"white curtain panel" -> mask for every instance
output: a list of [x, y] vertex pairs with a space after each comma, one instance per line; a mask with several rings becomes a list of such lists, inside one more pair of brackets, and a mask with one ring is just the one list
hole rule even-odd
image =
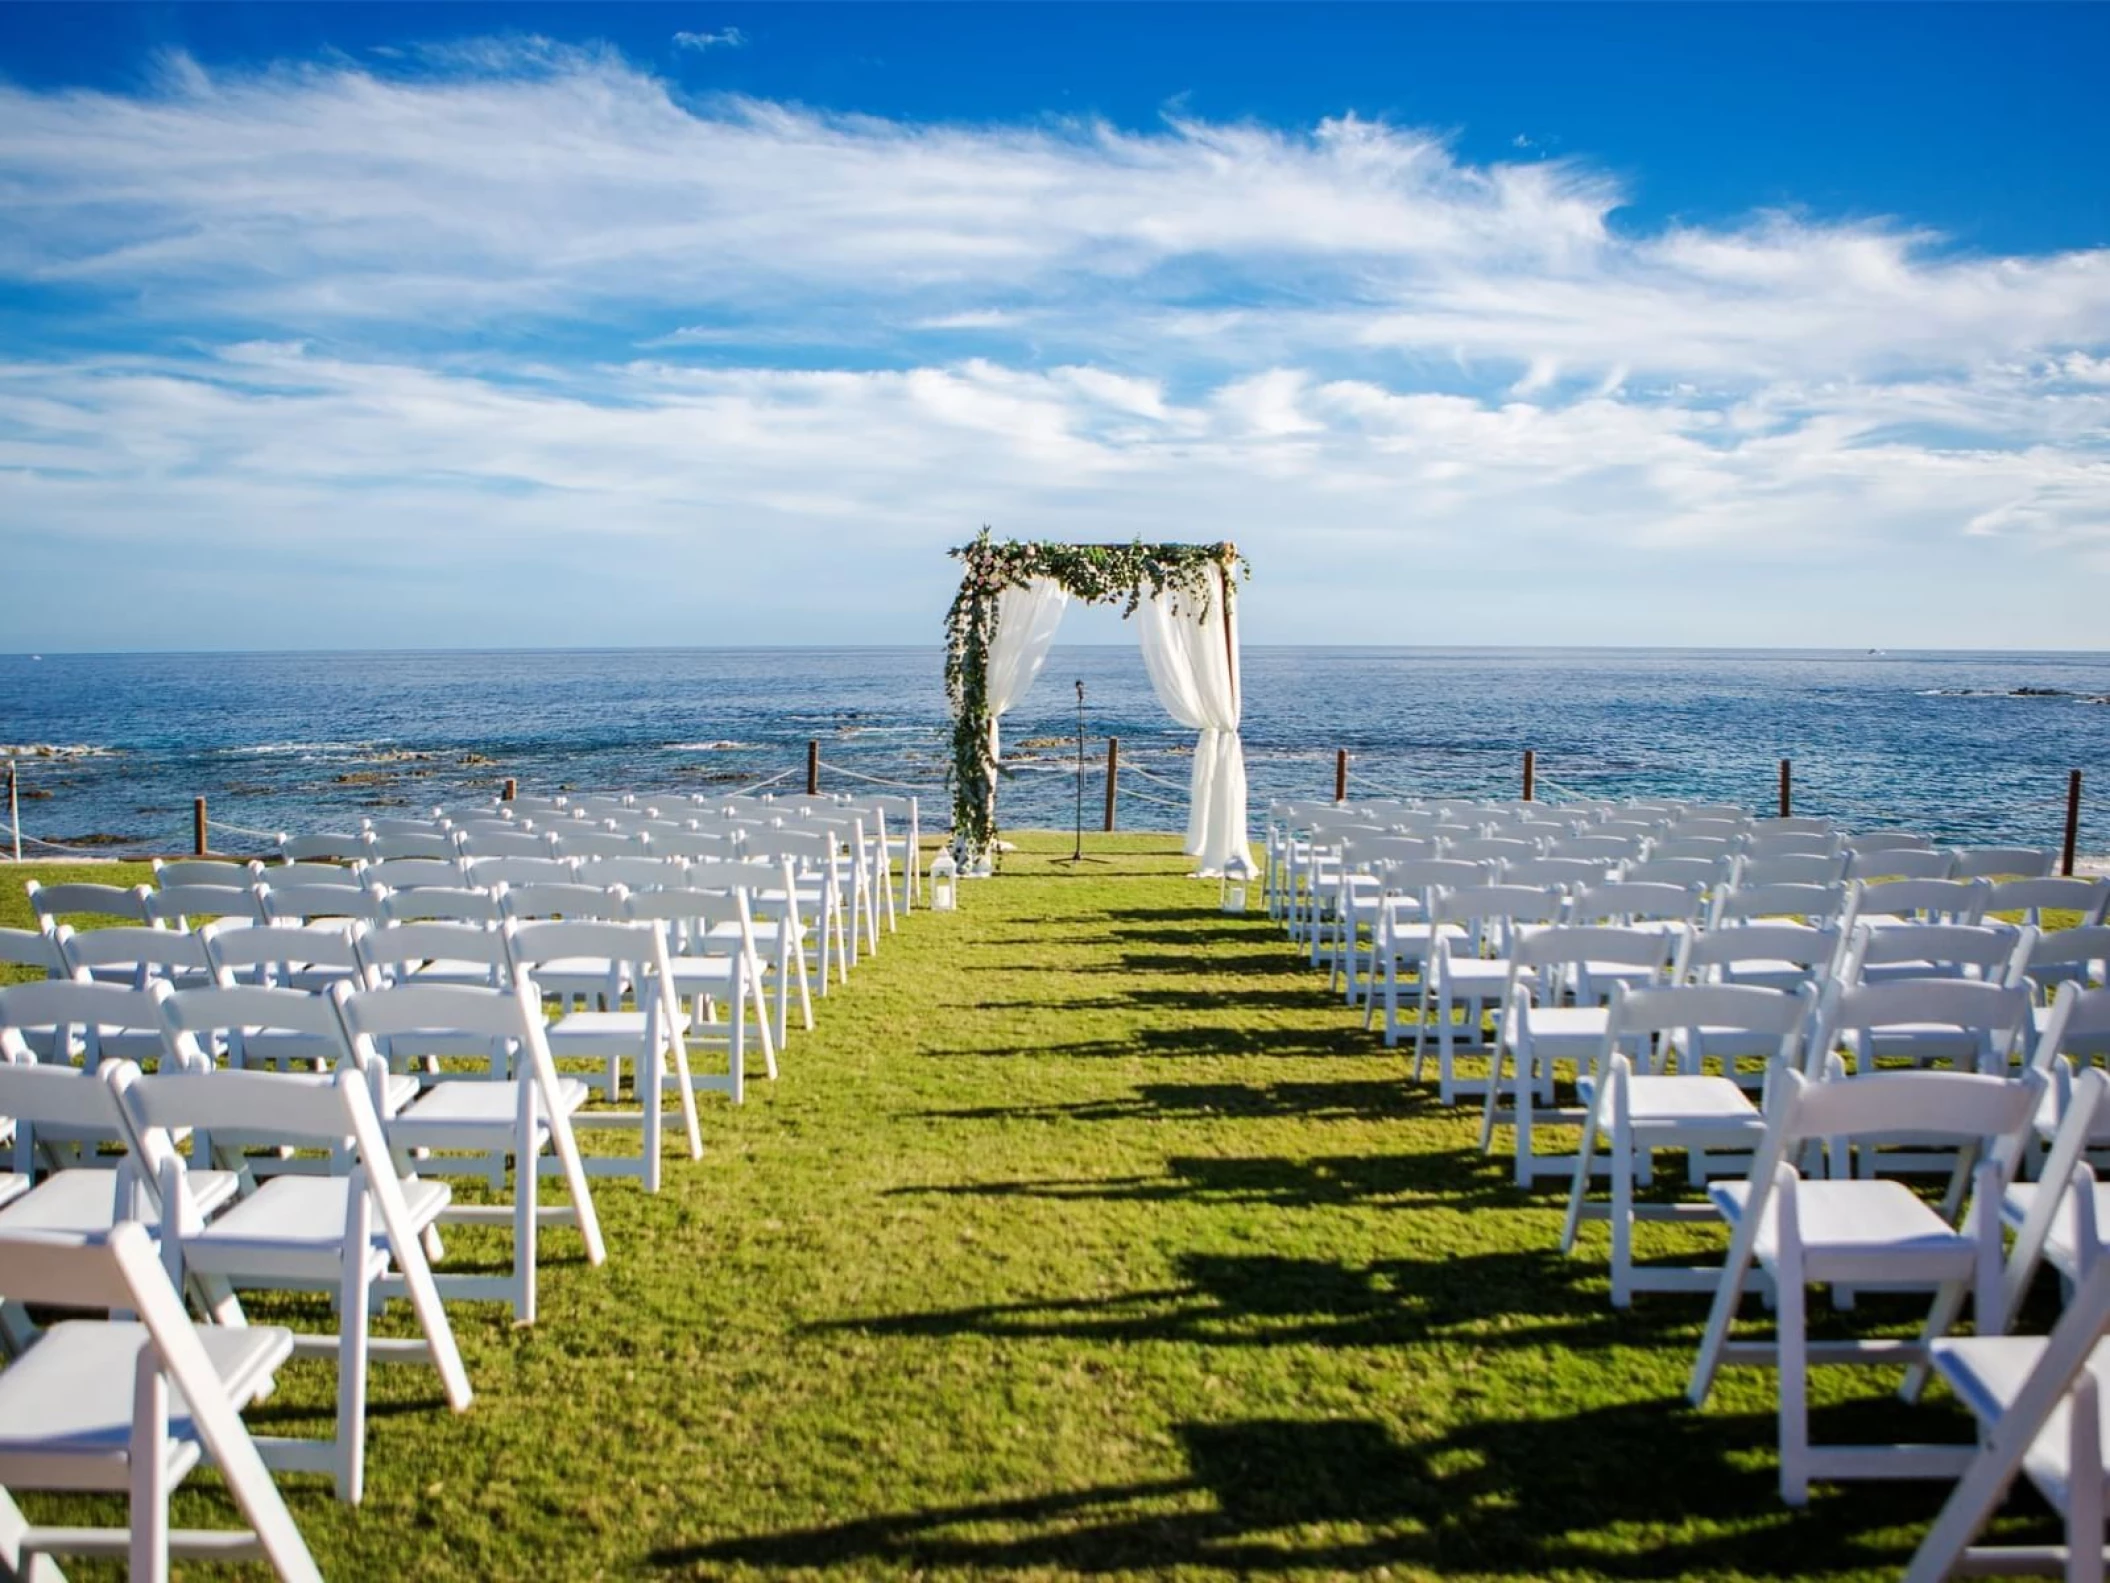
[[987, 700], [990, 713], [990, 744], [992, 756], [1000, 758], [998, 721], [1026, 692], [1043, 667], [1069, 599], [1068, 590], [1050, 578], [1035, 578], [1023, 587], [1008, 587], [999, 594], [995, 631], [990, 642], [987, 675]]
[[1247, 840], [1247, 784], [1239, 728], [1242, 703], [1236, 668], [1236, 622], [1220, 568], [1213, 571], [1214, 588], [1207, 615], [1184, 607], [1175, 595], [1161, 592], [1138, 609], [1141, 650], [1159, 701], [1177, 722], [1201, 732], [1194, 756], [1185, 851], [1199, 858], [1199, 874], [1256, 873]]

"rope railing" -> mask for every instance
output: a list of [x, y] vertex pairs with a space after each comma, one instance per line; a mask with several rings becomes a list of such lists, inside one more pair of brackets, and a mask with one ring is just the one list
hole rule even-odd
[[98, 859], [104, 858], [106, 854], [88, 849], [65, 845], [29, 835], [4, 822], [0, 822], [0, 839], [10, 843], [19, 843], [73, 856]]
[[[818, 767], [865, 782], [934, 795], [941, 794], [945, 787], [928, 783], [909, 782], [866, 773], [829, 761], [816, 759]], [[785, 771], [788, 776], [796, 771]]]
[[1129, 788], [1123, 795], [1152, 804], [1183, 809], [1188, 805], [1183, 801]]
[[264, 830], [241, 826], [223, 819], [215, 818], [210, 821], [210, 827], [215, 830], [221, 830], [240, 835], [249, 836], [276, 842], [284, 840], [289, 832], [282, 830]]
[[1173, 788], [1184, 793], [1189, 791], [1189, 786], [1173, 779], [1159, 775], [1133, 763], [1124, 763], [1119, 767], [1123, 773], [1135, 775], [1152, 782]]

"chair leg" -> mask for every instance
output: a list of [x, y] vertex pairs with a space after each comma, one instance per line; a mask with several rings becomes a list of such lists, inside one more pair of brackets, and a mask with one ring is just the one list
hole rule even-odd
[[154, 1345], [142, 1343], [135, 1367], [134, 1396], [129, 1462], [129, 1577], [147, 1583], [169, 1583], [170, 1484], [165, 1451], [167, 1441], [168, 1389]]
[[364, 1267], [371, 1236], [371, 1216], [363, 1190], [356, 1195], [360, 1203], [348, 1217], [343, 1277], [341, 1284], [337, 1400], [335, 1492], [339, 1502], [357, 1506], [362, 1500], [371, 1315], [368, 1301]]
[[1783, 1501], [1792, 1507], [1806, 1506], [1809, 1494], [1808, 1363], [1805, 1273], [1800, 1249], [1797, 1195], [1792, 1183], [1776, 1196], [1776, 1223], [1779, 1252], [1775, 1273], [1776, 1308], [1779, 1468], [1780, 1487]]
[[1612, 1306], [1619, 1310], [1632, 1305], [1632, 1239], [1634, 1223], [1635, 1150], [1631, 1123], [1622, 1084], [1613, 1107], [1613, 1134], [1610, 1166], [1612, 1174], [1610, 1214], [1611, 1218]]

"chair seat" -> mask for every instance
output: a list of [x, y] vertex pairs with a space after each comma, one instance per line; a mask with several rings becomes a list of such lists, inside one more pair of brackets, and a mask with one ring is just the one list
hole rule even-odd
[[[517, 1118], [520, 1100], [515, 1083], [508, 1081], [464, 1079], [436, 1083], [395, 1117], [389, 1131], [414, 1134], [418, 1129], [464, 1127], [497, 1129], [510, 1133]], [[590, 1090], [575, 1078], [560, 1077], [557, 1084], [559, 1101], [568, 1115], [584, 1106]]]
[[[50, 1326], [35, 1345], [0, 1374], [0, 1478], [35, 1489], [108, 1489], [125, 1487], [133, 1415], [136, 1360], [149, 1335], [141, 1323], [72, 1320]], [[283, 1327], [198, 1327], [197, 1338], [237, 1407], [255, 1400], [293, 1351], [294, 1335]], [[197, 1461], [196, 1437], [185, 1398], [172, 1384], [169, 1394], [170, 1473], [177, 1477]], [[64, 1471], [46, 1465], [59, 1459], [77, 1459], [88, 1465]]]
[[1609, 1013], [1607, 1008], [1595, 1006], [1565, 1007], [1534, 1007], [1524, 1013], [1533, 1043], [1542, 1053], [1551, 1045], [1581, 1045], [1593, 1053], [1602, 1042], [1608, 1025]]
[[30, 1190], [31, 1182], [28, 1177], [9, 1172], [0, 1172], [0, 1205], [4, 1205]]
[[[2077, 1272], [2081, 1265], [2076, 1207], [2070, 1195], [2066, 1195], [2054, 1213], [2045, 1241], [2044, 1256], [2054, 1267], [2071, 1275]], [[2042, 1183], [2018, 1183], [2008, 1186], [2002, 1201], [2003, 1222], [2018, 1230], [2035, 1205]], [[2102, 1250], [2104, 1230], [2110, 1230], [2110, 1182], [2097, 1182], [2094, 1187], [2094, 1203], [2098, 1229], [2098, 1249], [2088, 1250], [2091, 1256]]]
[[1635, 1126], [1671, 1124], [1732, 1127], [1742, 1131], [1763, 1131], [1763, 1118], [1744, 1090], [1730, 1078], [1707, 1075], [1636, 1075], [1627, 1080], [1628, 1115]]
[[[1801, 1181], [1796, 1190], [1803, 1252], [1813, 1280], [1827, 1279], [1819, 1265], [1834, 1254], [1870, 1279], [1945, 1279], [1970, 1273], [1976, 1253], [1974, 1241], [1958, 1232], [1903, 1184], [1885, 1179]], [[1708, 1195], [1732, 1226], [1740, 1222], [1749, 1184], [1741, 1180], [1711, 1184]], [[1770, 1196], [1755, 1244], [1755, 1255], [1770, 1268], [1778, 1255], [1777, 1218], [1778, 1195]]]
[[[328, 1276], [342, 1243], [350, 1184], [348, 1177], [273, 1177], [198, 1232], [183, 1238], [185, 1264], [203, 1274], [301, 1274], [294, 1266], [306, 1265]], [[402, 1182], [413, 1225], [420, 1230], [434, 1223], [453, 1196], [444, 1183], [418, 1178]], [[376, 1214], [371, 1236], [378, 1245], [386, 1238]]]
[[[2046, 1338], [2033, 1336], [1963, 1337], [1936, 1341], [1931, 1348], [1933, 1366], [1981, 1423], [1996, 1423], [2015, 1402], [2042, 1354]], [[2050, 1505], [2063, 1514], [2068, 1508], [2073, 1473], [2068, 1456], [2070, 1402], [2062, 1400], [2047, 1418], [2025, 1454], [2022, 1467]], [[2110, 1444], [2110, 1342], [2099, 1342], [2086, 1365], [2097, 1381], [2102, 1443]], [[2110, 1492], [2110, 1472], [2095, 1470]]]
[[1506, 989], [1511, 966], [1507, 960], [1470, 957], [1452, 958], [1445, 970], [1444, 982], [1454, 989], [1486, 986], [1497, 992]]
[[[0, 1231], [38, 1230], [90, 1234], [109, 1230], [119, 1220], [116, 1171], [83, 1167], [59, 1171], [0, 1209]], [[187, 1175], [193, 1197], [201, 1212], [209, 1215], [234, 1197], [240, 1184], [237, 1174], [225, 1171], [198, 1170]]]

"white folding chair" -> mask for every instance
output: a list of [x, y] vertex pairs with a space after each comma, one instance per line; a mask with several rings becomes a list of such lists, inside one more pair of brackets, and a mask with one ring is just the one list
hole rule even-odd
[[[56, 1324], [0, 1375], [0, 1489], [102, 1491], [129, 1496], [129, 1524], [115, 1529], [16, 1527], [4, 1537], [8, 1570], [30, 1580], [54, 1575], [41, 1558], [71, 1554], [125, 1560], [134, 1583], [167, 1583], [171, 1557], [214, 1559], [262, 1558], [285, 1583], [320, 1583], [320, 1572], [237, 1413], [266, 1392], [294, 1346], [290, 1332], [276, 1327], [194, 1328], [141, 1226], [128, 1221], [99, 1236], [59, 1233], [0, 1233], [0, 1297], [138, 1315], [129, 1322], [81, 1319]], [[248, 1532], [177, 1529], [170, 1524], [169, 1496], [204, 1458], [209, 1458], [248, 1525]]]
[[[1636, 1220], [1714, 1220], [1717, 1212], [1709, 1203], [1636, 1204], [1635, 1187], [1649, 1181], [1651, 1154], [1668, 1148], [1688, 1151], [1690, 1181], [1697, 1186], [1721, 1169], [1745, 1169], [1765, 1130], [1764, 1117], [1736, 1079], [1733, 1058], [1718, 1076], [1683, 1055], [1711, 1040], [1763, 1049], [1768, 1088], [1798, 1063], [1816, 991], [1807, 984], [1795, 993], [1731, 985], [1683, 986], [1632, 991], [1616, 985], [1597, 1059], [1577, 1086], [1588, 1112], [1573, 1173], [1562, 1239], [1562, 1252], [1572, 1252], [1582, 1220], [1607, 1220], [1611, 1231], [1611, 1302], [1625, 1308], [1636, 1290], [1687, 1291], [1712, 1289], [1720, 1267], [1636, 1267], [1631, 1240]], [[1591, 1202], [1589, 1190], [1602, 1142], [1610, 1202]]]
[[[1478, 1080], [1461, 1080], [1456, 1074], [1457, 1013], [1462, 1011], [1467, 1042], [1480, 1047], [1482, 1020], [1488, 1010], [1500, 1006], [1509, 988], [1511, 951], [1523, 930], [1549, 926], [1561, 917], [1567, 900], [1558, 888], [1478, 885], [1454, 890], [1432, 889], [1428, 909], [1431, 936], [1420, 980], [1416, 1018], [1414, 1079], [1419, 1082], [1432, 1024], [1437, 1046], [1439, 1103], [1452, 1104], [1460, 1093], [1479, 1093], [1485, 1084]], [[1388, 1004], [1388, 1016], [1396, 1015], [1396, 999]]]
[[[330, 1475], [338, 1499], [356, 1505], [363, 1496], [367, 1381], [370, 1362], [420, 1363], [436, 1368], [451, 1408], [466, 1411], [471, 1388], [420, 1242], [452, 1197], [445, 1184], [398, 1175], [363, 1075], [349, 1061], [325, 1077], [291, 1077], [270, 1073], [185, 1071], [116, 1084], [138, 1155], [158, 1162], [162, 1259], [179, 1291], [193, 1279], [222, 1294], [215, 1316], [221, 1324], [242, 1322], [237, 1288], [315, 1286], [333, 1292], [341, 1332], [295, 1336], [295, 1355], [332, 1358], [338, 1371], [335, 1435], [327, 1439], [259, 1438], [256, 1445], [268, 1467]], [[342, 1174], [270, 1177], [210, 1220], [190, 1212], [188, 1170], [167, 1139], [170, 1131], [187, 1127], [217, 1138], [240, 1132], [330, 1150], [342, 1163]], [[373, 1307], [391, 1268], [407, 1291], [422, 1335], [416, 1340], [374, 1339], [369, 1328]], [[209, 995], [186, 1003], [169, 1002], [171, 1039], [179, 1045], [194, 1038], [184, 1013], [217, 997]], [[291, 992], [233, 991], [236, 1001]]]
[[[1661, 931], [1645, 926], [1561, 925], [1521, 936], [1513, 941], [1478, 1141], [1484, 1153], [1493, 1153], [1496, 1127], [1506, 1123], [1514, 1128], [1515, 1181], [1528, 1188], [1538, 1175], [1569, 1173], [1574, 1157], [1544, 1155], [1535, 1149], [1535, 1128], [1544, 1122], [1581, 1124], [1588, 1112], [1554, 1107], [1555, 1063], [1566, 1059], [1582, 1069], [1599, 1051], [1610, 1013], [1601, 1000], [1614, 986], [1647, 987], [1663, 984], [1681, 936], [1677, 930]], [[1511, 1067], [1515, 1077], [1505, 1085], [1504, 1072]]]
[[[536, 1318], [538, 1232], [543, 1221], [576, 1224], [591, 1265], [604, 1263], [606, 1250], [571, 1120], [588, 1095], [585, 1086], [556, 1072], [547, 1044], [538, 993], [530, 982], [516, 976], [508, 989], [415, 984], [358, 992], [341, 998], [342, 1019], [362, 1068], [381, 1057], [382, 1048], [400, 1039], [480, 1042], [510, 1054], [512, 1078], [442, 1077], [391, 1118], [386, 1131], [400, 1164], [411, 1150], [427, 1150], [421, 1163], [433, 1173], [459, 1166], [483, 1177], [502, 1176], [507, 1157], [515, 1165], [511, 1204], [451, 1205], [440, 1216], [447, 1223], [511, 1224], [514, 1260], [509, 1274], [493, 1277], [434, 1272], [443, 1295], [506, 1301], [521, 1324]], [[566, 1205], [543, 1207], [537, 1203], [538, 1163], [545, 1149], [553, 1152], [568, 1195]], [[482, 1163], [448, 1159], [445, 1151], [472, 1151]]]
[[744, 1103], [746, 1051], [751, 1029], [762, 1052], [767, 1076], [777, 1077], [776, 1047], [746, 890], [725, 893], [686, 888], [670, 888], [633, 894], [625, 900], [629, 919], [665, 925], [672, 981], [691, 1007], [686, 1031], [699, 1039], [725, 1043], [728, 1062], [726, 1075], [697, 1075], [692, 1080], [696, 1087], [726, 1092], [734, 1103]]
[[2052, 876], [2055, 856], [2050, 849], [2017, 847], [1988, 846], [1955, 848], [1952, 877], [1965, 879], [1982, 877], [2028, 879]]
[[[1389, 1048], [1397, 1044], [1403, 1025], [1399, 1008], [1409, 968], [1422, 977], [1428, 973], [1432, 942], [1439, 932], [1447, 933], [1457, 948], [1467, 945], [1466, 931], [1456, 923], [1440, 925], [1431, 920], [1431, 899], [1438, 890], [1463, 890], [1487, 884], [1492, 878], [1493, 865], [1422, 858], [1381, 863], [1377, 876], [1381, 892], [1364, 980], [1365, 1029], [1372, 1027], [1381, 1001], [1383, 1009], [1383, 1043]], [[1350, 969], [1350, 994], [1354, 994], [1356, 970]]]
[[[1778, 1368], [1780, 1488], [1788, 1505], [1803, 1505], [1813, 1479], [1955, 1477], [1972, 1455], [1965, 1446], [1812, 1446], [1809, 1436], [1806, 1377], [1811, 1364], [1924, 1365], [1930, 1342], [1947, 1331], [1970, 1292], [1979, 1334], [1997, 1334], [2005, 1317], [2000, 1206], [2013, 1151], [2000, 1148], [2028, 1125], [2042, 1094], [2042, 1078], [2031, 1072], [2018, 1080], [1946, 1071], [1908, 1071], [1812, 1083], [1799, 1072], [1784, 1072], [1765, 1138], [1746, 1181], [1715, 1183], [1709, 1194], [1733, 1230], [1731, 1243], [1686, 1393], [1695, 1406], [1703, 1404], [1722, 1364], [1760, 1364]], [[1807, 1179], [1793, 1162], [1806, 1146], [1833, 1147], [1857, 1138], [1902, 1131], [1956, 1142], [1959, 1199], [1966, 1168], [1975, 1155], [1968, 1211], [1954, 1224], [1898, 1182], [1882, 1179]], [[1805, 1291], [1812, 1284], [1935, 1290], [1934, 1302], [1917, 1340], [1809, 1341], [1806, 1330]], [[1756, 1265], [1769, 1282], [1777, 1310], [1772, 1342], [1730, 1341], [1728, 1332]]]
[[573, 1011], [560, 996], [557, 1016], [545, 1033], [552, 1059], [590, 1059], [605, 1075], [605, 1094], [611, 1102], [620, 1097], [622, 1064], [631, 1063], [637, 1111], [598, 1110], [581, 1114], [582, 1126], [642, 1129], [642, 1151], [639, 1157], [586, 1156], [589, 1174], [638, 1174], [647, 1192], [657, 1192], [661, 1184], [665, 1093], [672, 1084], [691, 1159], [702, 1158], [702, 1143], [683, 1034], [685, 1019], [669, 960], [664, 927], [649, 923], [566, 919], [530, 921], [510, 920], [500, 930], [516, 977], [541, 985], [545, 966], [567, 971], [582, 961], [604, 962], [624, 982], [634, 986], [636, 1007], [626, 1010], [613, 998], [605, 1006]]

